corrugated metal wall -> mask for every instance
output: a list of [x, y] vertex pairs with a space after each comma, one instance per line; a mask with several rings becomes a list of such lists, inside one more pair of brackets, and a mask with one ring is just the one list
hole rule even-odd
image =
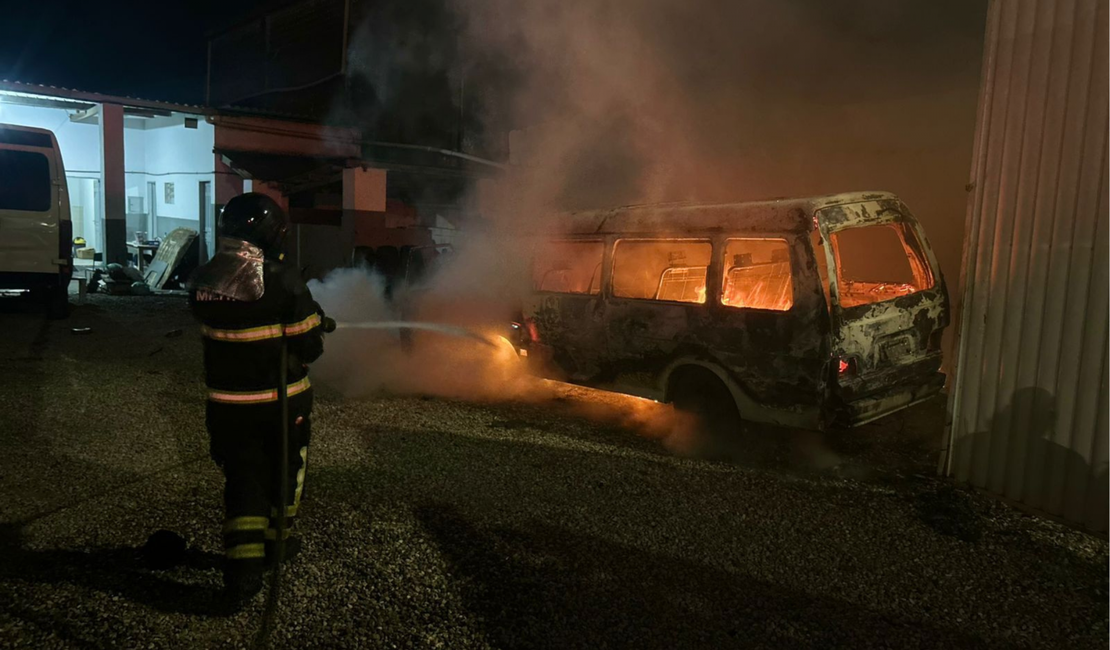
[[1108, 250], [1108, 13], [1106, 0], [992, 0], [989, 13], [963, 268], [956, 383], [951, 397], [952, 425], [946, 470], [959, 479], [1098, 531], [1107, 531], [1108, 407], [1108, 272], [1110, 265]]

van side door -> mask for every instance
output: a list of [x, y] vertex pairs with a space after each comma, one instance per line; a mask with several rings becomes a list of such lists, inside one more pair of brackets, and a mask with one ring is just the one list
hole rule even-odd
[[749, 419], [796, 427], [820, 428], [821, 407], [827, 385], [829, 323], [826, 304], [813, 256], [806, 239], [795, 234], [749, 234], [727, 236], [720, 241], [718, 255], [723, 263], [719, 297], [712, 306], [713, 319], [709, 329], [711, 334], [702, 337], [710, 346], [710, 352], [755, 403], [742, 416]]
[[607, 330], [606, 368], [609, 381], [622, 390], [650, 396], [650, 391], [656, 388], [656, 376], [669, 364], [680, 347], [689, 343], [696, 332], [704, 328], [706, 322], [707, 278], [711, 275], [712, 241], [708, 238], [670, 237], [647, 238], [628, 237], [617, 239], [613, 248], [611, 278], [606, 312]]
[[19, 273], [58, 274], [61, 261], [59, 239], [61, 231], [58, 207], [65, 187], [54, 181], [60, 172], [56, 163], [52, 140], [48, 134], [4, 129], [0, 128], [0, 272]]
[[538, 242], [534, 249], [532, 262], [533, 290], [525, 307], [529, 327], [535, 329], [530, 348], [547, 356], [564, 378], [579, 382], [588, 382], [600, 373], [600, 360], [605, 348], [604, 307], [602, 287], [606, 242], [600, 239], [568, 240]]

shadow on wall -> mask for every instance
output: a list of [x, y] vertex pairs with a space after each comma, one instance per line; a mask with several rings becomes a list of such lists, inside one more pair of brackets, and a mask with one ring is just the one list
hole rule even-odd
[[[955, 444], [954, 457], [967, 467], [967, 476], [972, 483], [1021, 501], [1029, 506], [1065, 516], [1073, 520], [1083, 519], [1088, 526], [1105, 529], [1107, 511], [1110, 506], [1110, 484], [1107, 461], [1089, 462], [1083, 454], [1056, 441], [1060, 436], [1056, 429], [1058, 421], [1056, 397], [1042, 387], [1030, 386], [1015, 391], [1009, 404], [996, 413], [987, 429], [961, 438]], [[1101, 524], [1088, 513], [1100, 513]], [[989, 464], [983, 465], [983, 459], [990, 459]]]

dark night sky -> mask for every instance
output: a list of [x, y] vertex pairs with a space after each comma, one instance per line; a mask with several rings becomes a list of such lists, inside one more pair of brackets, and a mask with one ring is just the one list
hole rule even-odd
[[206, 66], [206, 33], [236, 22], [273, 3], [259, 0], [203, 0], [150, 2], [114, 0], [0, 0], [0, 78], [152, 99], [192, 103], [203, 103]]

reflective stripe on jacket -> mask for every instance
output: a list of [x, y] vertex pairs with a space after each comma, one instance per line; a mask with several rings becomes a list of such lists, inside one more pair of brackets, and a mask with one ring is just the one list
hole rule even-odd
[[219, 329], [202, 324], [201, 331], [206, 338], [220, 341], [249, 343], [269, 339], [279, 338], [283, 336], [297, 336], [308, 332], [322, 323], [319, 313], [315, 313], [296, 323], [286, 325], [278, 324], [259, 326], [242, 329]]
[[[208, 389], [208, 399], [215, 402], [234, 404], [257, 404], [278, 401], [278, 389], [273, 389], [258, 391], [231, 391]], [[287, 395], [291, 397], [304, 391], [311, 387], [310, 380], [306, 377], [287, 386]]]
[[[309, 390], [306, 365], [318, 359], [323, 350], [322, 313], [296, 268], [274, 260], [266, 260], [263, 269], [263, 292], [255, 299], [237, 299], [231, 296], [241, 294], [231, 291], [219, 295], [199, 290], [194, 284], [190, 288], [190, 307], [200, 323], [203, 336], [205, 379], [211, 401], [230, 404], [257, 404], [275, 401], [282, 372], [280, 363], [283, 340], [288, 349], [288, 364], [284, 372], [290, 396]], [[212, 272], [223, 271], [224, 267], [217, 265], [209, 269], [207, 265], [200, 270], [207, 272], [206, 281], [212, 283]], [[225, 265], [234, 272], [235, 265]], [[230, 278], [227, 283], [234, 284], [235, 278]]]

